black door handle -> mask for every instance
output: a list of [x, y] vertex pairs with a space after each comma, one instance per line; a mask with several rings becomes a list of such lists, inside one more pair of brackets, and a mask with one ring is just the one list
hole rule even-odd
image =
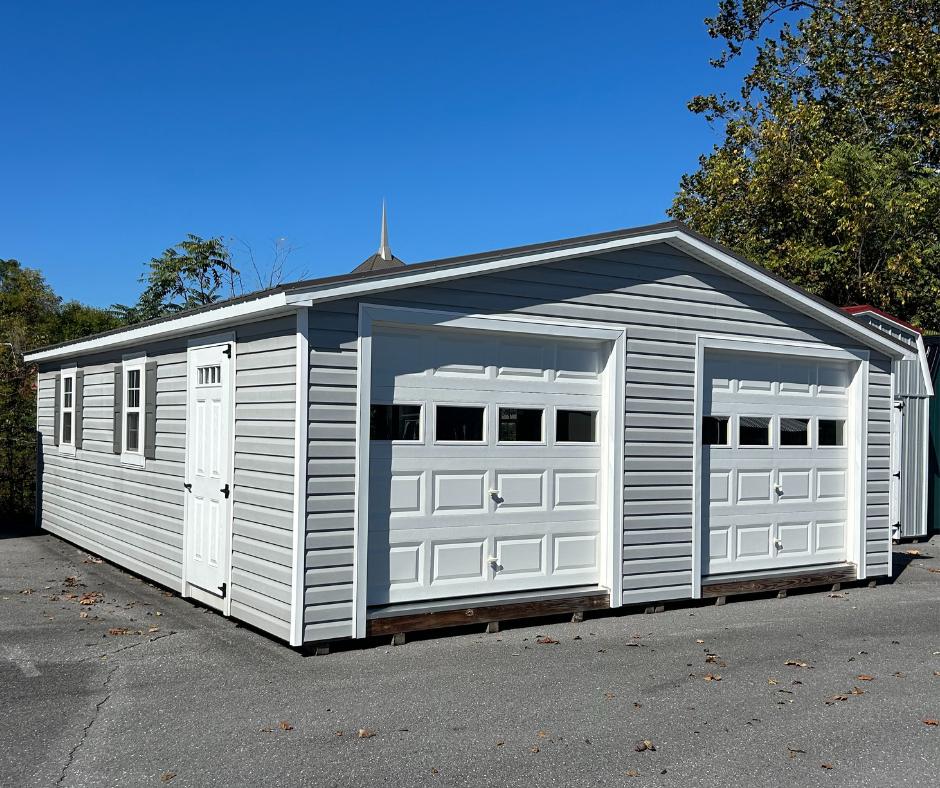
[[184, 482], [183, 485], [187, 490], [191, 492], [192, 490], [192, 483], [188, 483]]
[[900, 479], [901, 475], [900, 471], [895, 473], [891, 475], [895, 478], [896, 478]]
[[230, 490], [229, 484], [227, 482], [226, 485], [222, 488], [220, 490], [224, 495], [226, 499], [229, 498]]

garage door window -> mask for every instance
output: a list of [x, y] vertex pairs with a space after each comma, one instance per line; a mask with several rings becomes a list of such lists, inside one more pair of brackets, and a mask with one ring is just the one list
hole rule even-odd
[[729, 445], [728, 417], [704, 416], [702, 422], [702, 441], [703, 445], [712, 445], [725, 446]]
[[556, 442], [594, 443], [597, 439], [596, 428], [597, 414], [593, 411], [581, 411], [557, 409], [556, 414]]
[[749, 417], [741, 416], [739, 422], [739, 446], [770, 446], [770, 423], [771, 419], [768, 417]]
[[435, 441], [464, 442], [484, 442], [484, 432], [485, 408], [472, 406], [447, 406], [437, 405], [436, 412]]
[[804, 447], [809, 445], [809, 420], [805, 419], [787, 418], [780, 417], [780, 446], [798, 447], [800, 446]]
[[421, 440], [421, 405], [403, 405], [382, 404], [370, 406], [370, 440], [389, 440], [417, 442]]
[[823, 447], [830, 446], [844, 446], [845, 420], [819, 419], [818, 424], [818, 446]]
[[531, 409], [499, 407], [499, 420], [498, 441], [503, 442], [522, 442], [541, 443], [543, 439], [543, 409]]

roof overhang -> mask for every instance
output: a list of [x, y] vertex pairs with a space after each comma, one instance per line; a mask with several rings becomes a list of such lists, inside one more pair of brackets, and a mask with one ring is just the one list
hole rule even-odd
[[662, 243], [667, 244], [763, 292], [868, 347], [878, 350], [895, 359], [915, 357], [913, 349], [803, 290], [674, 222], [641, 230], [598, 236], [474, 257], [394, 268], [366, 277], [336, 277], [299, 283], [256, 298], [218, 306], [29, 353], [25, 359], [32, 362], [62, 359], [210, 329], [234, 322], [259, 319], [322, 302], [432, 284], [568, 259], [626, 250]]

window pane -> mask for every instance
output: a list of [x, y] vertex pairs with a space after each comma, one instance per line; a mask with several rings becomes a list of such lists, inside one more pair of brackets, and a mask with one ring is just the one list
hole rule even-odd
[[596, 412], [588, 411], [560, 410], [556, 411], [556, 442], [581, 442], [590, 443], [596, 441]]
[[72, 408], [73, 392], [73, 378], [63, 378], [63, 407], [68, 408]]
[[61, 442], [67, 444], [72, 444], [72, 412], [66, 412], [62, 414], [63, 419], [62, 424], [62, 431]]
[[370, 409], [370, 440], [397, 440], [420, 441], [420, 425], [421, 407], [417, 405], [372, 405]]
[[483, 440], [483, 426], [485, 409], [481, 407], [470, 407], [436, 406], [436, 432], [435, 439], [441, 441], [474, 441], [479, 442]]
[[140, 406], [140, 370], [129, 370], [127, 380], [128, 384], [127, 401], [126, 406], [135, 408]]
[[728, 417], [724, 417], [704, 416], [702, 422], [702, 445], [716, 445], [727, 446], [729, 442], [728, 439], [728, 425], [729, 421]]
[[739, 445], [744, 446], [766, 446], [770, 445], [769, 432], [770, 418], [760, 417], [740, 417], [739, 426]]
[[808, 419], [780, 418], [780, 446], [807, 446], [809, 442], [808, 426], [809, 422]]
[[499, 441], [508, 442], [541, 442], [543, 438], [543, 410], [537, 409], [499, 408]]
[[844, 420], [835, 420], [819, 419], [818, 424], [818, 444], [820, 447], [827, 446], [844, 446]]
[[126, 442], [125, 450], [129, 452], [135, 452], [139, 451], [139, 413], [127, 413], [127, 419]]

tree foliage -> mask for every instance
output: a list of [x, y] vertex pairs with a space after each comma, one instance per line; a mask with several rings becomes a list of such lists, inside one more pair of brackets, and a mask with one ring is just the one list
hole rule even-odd
[[699, 161], [699, 170], [684, 176], [669, 214], [838, 305], [870, 303], [925, 328], [940, 328], [940, 5], [936, 0], [721, 0], [717, 16], [705, 20], [711, 35], [728, 47], [711, 63], [719, 68], [753, 50], [754, 60], [737, 98], [723, 94], [694, 97], [688, 108], [723, 128], [724, 141]]
[[36, 443], [36, 366], [23, 361], [23, 352], [40, 346], [65, 341], [118, 327], [121, 322], [109, 311], [83, 305], [75, 301], [63, 303], [38, 271], [25, 268], [16, 260], [0, 260], [0, 517], [9, 522], [31, 518], [33, 508]]
[[186, 240], [165, 250], [161, 257], [153, 258], [147, 265], [149, 270], [139, 280], [147, 285], [134, 307], [115, 304], [111, 308], [124, 323], [134, 323], [168, 315], [214, 303], [226, 294], [225, 285], [228, 284], [227, 298], [234, 295], [234, 282], [239, 272], [234, 268], [228, 248], [221, 237], [205, 240], [189, 233]]

